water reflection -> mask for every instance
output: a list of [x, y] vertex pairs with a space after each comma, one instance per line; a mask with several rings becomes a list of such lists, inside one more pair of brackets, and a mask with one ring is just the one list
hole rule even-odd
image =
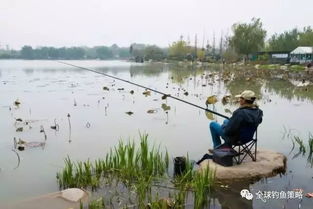
[[29, 76], [30, 76], [34, 73], [34, 69], [29, 68], [25, 68], [27, 69], [24, 69], [25, 74]]
[[217, 199], [221, 207], [221, 209], [253, 209], [253, 200], [249, 200], [244, 197], [241, 196], [241, 191], [244, 190], [249, 190], [249, 189], [251, 182], [247, 181], [242, 181], [238, 182], [235, 182], [227, 185], [227, 187], [219, 187], [214, 191], [213, 196], [213, 197]]
[[161, 73], [166, 72], [167, 72], [168, 68], [168, 66], [163, 64], [161, 64], [155, 63], [157, 64], [143, 65], [139, 66], [135, 66], [131, 65], [129, 69], [130, 76], [133, 77], [139, 76], [143, 75], [149, 77], [155, 76], [159, 76]]
[[302, 87], [297, 87], [292, 84], [289, 80], [281, 79], [267, 79], [265, 83], [265, 89], [269, 91], [269, 92], [273, 92], [281, 97], [285, 98], [289, 100], [295, 99], [300, 100], [306, 99], [311, 100], [313, 100], [313, 92], [312, 94], [313, 89], [312, 86]]
[[248, 89], [254, 91], [257, 97], [258, 98], [262, 98], [261, 87], [262, 89], [263, 84], [261, 80], [258, 80], [254, 78], [249, 80], [240, 78], [235, 78], [235, 79], [231, 81], [226, 84], [226, 87], [229, 91], [231, 95], [235, 95], [240, 94], [243, 90]]

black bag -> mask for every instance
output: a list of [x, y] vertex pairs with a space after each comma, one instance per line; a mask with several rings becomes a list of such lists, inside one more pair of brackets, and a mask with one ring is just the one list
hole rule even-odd
[[186, 168], [186, 158], [184, 157], [175, 157], [174, 160], [174, 176], [181, 175], [185, 172]]
[[234, 149], [230, 148], [223, 148], [219, 149], [214, 149], [213, 152], [213, 160], [214, 162], [226, 167], [234, 165], [233, 164], [233, 158], [237, 153]]

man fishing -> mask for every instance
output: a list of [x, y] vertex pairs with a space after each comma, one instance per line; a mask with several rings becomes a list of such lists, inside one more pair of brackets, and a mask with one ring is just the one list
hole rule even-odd
[[[229, 146], [233, 145], [236, 141], [240, 140], [240, 136], [247, 134], [242, 132], [241, 127], [250, 127], [255, 128], [262, 122], [263, 112], [258, 106], [254, 103], [256, 98], [254, 92], [250, 90], [245, 90], [239, 95], [234, 96], [239, 99], [240, 106], [235, 112], [234, 110], [232, 117], [228, 120], [224, 120], [223, 124], [221, 125], [215, 121], [210, 123], [210, 128], [213, 144], [214, 149], [218, 148], [221, 144], [221, 138], [224, 138], [225, 144]], [[214, 150], [210, 149], [208, 150], [211, 152]]]

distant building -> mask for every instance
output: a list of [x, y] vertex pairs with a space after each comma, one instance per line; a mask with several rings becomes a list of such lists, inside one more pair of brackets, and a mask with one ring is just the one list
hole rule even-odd
[[261, 61], [263, 60], [269, 62], [267, 63], [276, 64], [282, 64], [289, 63], [290, 57], [290, 51], [260, 51], [262, 52], [257, 52], [254, 54], [250, 55], [250, 60], [254, 61], [258, 60]]
[[295, 63], [300, 64], [309, 63], [313, 62], [313, 47], [306, 47], [300, 46], [302, 47], [298, 47], [291, 52], [290, 53], [290, 63]]

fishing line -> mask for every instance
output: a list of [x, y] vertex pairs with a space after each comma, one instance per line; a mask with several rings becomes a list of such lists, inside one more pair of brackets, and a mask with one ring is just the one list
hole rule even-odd
[[104, 73], [98, 71], [83, 67], [68, 63], [60, 61], [57, 62], [70, 66], [78, 68], [84, 70], [99, 74], [112, 78], [118, 80], [134, 85], [154, 92], [159, 94], [163, 95], [164, 98], [168, 97], [190, 105], [201, 109], [219, 116], [224, 118], [229, 119], [229, 117], [219, 113], [211, 110], [207, 108], [202, 107], [193, 103], [183, 100], [177, 97], [173, 96], [169, 94], [164, 93], [160, 91], [147, 87], [133, 82], [120, 78]]

